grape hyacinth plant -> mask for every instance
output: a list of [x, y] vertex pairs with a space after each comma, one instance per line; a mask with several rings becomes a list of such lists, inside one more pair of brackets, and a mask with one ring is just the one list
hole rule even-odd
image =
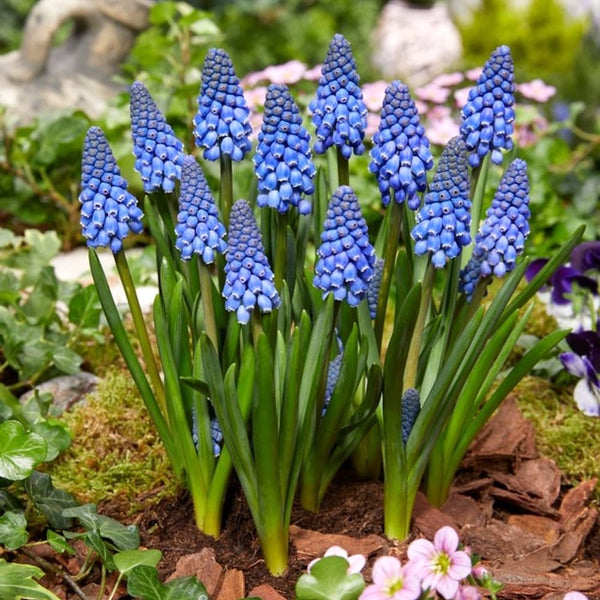
[[[303, 127], [303, 115], [285, 84], [275, 82], [267, 91], [262, 126], [252, 155], [248, 103], [228, 54], [222, 49], [210, 49], [203, 66], [198, 111], [193, 120], [194, 147], [187, 157], [147, 91], [139, 82], [132, 86], [131, 110], [135, 160], [145, 189], [144, 221], [156, 247], [159, 287], [152, 312], [156, 343], [152, 345], [127, 264], [123, 238], [142, 229], [142, 215], [99, 128], [91, 128], [83, 148], [81, 227], [89, 247], [90, 263], [105, 315], [180, 481], [190, 490], [197, 528], [218, 537], [231, 472], [235, 471], [257, 530], [267, 568], [278, 576], [287, 569], [291, 509], [296, 498], [306, 510], [318, 511], [332, 479], [344, 463], [365, 464], [365, 472], [384, 479], [384, 534], [393, 539], [407, 539], [415, 497], [424, 479], [430, 502], [442, 505], [466, 447], [510, 391], [568, 332], [561, 330], [542, 338], [515, 364], [505, 364], [531, 313], [531, 299], [581, 240], [579, 229], [527, 284], [521, 285], [528, 262], [525, 253], [529, 214], [526, 163], [517, 157], [508, 165], [487, 213], [483, 205], [488, 169], [502, 171], [503, 151], [511, 148], [513, 75], [509, 50], [500, 46], [486, 65], [465, 109], [462, 135], [448, 141], [432, 177], [433, 156], [408, 87], [396, 81], [387, 86], [381, 108], [381, 119], [373, 140], [365, 140], [366, 109], [349, 43], [338, 33], [331, 42], [309, 110], [313, 129]], [[455, 534], [445, 531], [430, 544], [415, 544], [410, 562], [418, 567], [413, 586], [408, 567], [386, 561], [374, 571], [374, 588], [365, 588], [365, 598], [384, 597], [406, 584], [406, 597], [419, 593], [469, 596], [466, 554], [457, 547]], [[350, 160], [364, 151], [371, 143], [371, 164], [365, 176], [378, 195], [383, 216], [378, 232], [368, 230], [358, 186], [350, 186]], [[143, 359], [138, 358], [96, 253], [104, 245], [112, 250], [126, 293]], [[340, 555], [330, 556], [311, 567], [310, 586], [319, 584], [326, 560], [359, 596], [365, 582]], [[214, 197], [203, 171], [207, 161], [219, 160], [218, 191]], [[234, 167], [251, 154], [254, 172], [252, 185]]]

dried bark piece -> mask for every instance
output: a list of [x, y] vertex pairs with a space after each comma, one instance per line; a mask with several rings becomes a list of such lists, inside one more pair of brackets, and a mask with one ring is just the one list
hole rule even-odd
[[261, 600], [286, 600], [285, 597], [275, 590], [271, 585], [267, 584], [261, 584], [250, 591], [248, 597], [254, 597], [261, 598]]
[[416, 497], [412, 517], [413, 528], [419, 533], [429, 539], [433, 539], [436, 532], [443, 526], [450, 526], [457, 530], [459, 529], [457, 521], [448, 514], [430, 504], [427, 498], [423, 493], [419, 492]]
[[168, 578], [168, 580], [183, 576], [196, 576], [203, 584], [211, 598], [218, 588], [223, 574], [223, 567], [217, 563], [214, 550], [207, 547], [196, 553], [185, 555], [178, 560], [174, 571]]
[[456, 493], [451, 493], [441, 509], [446, 514], [456, 521], [461, 528], [466, 525], [483, 526], [492, 515], [493, 510], [491, 502], [484, 503], [475, 501], [471, 497]]
[[530, 494], [540, 497], [551, 507], [560, 495], [561, 474], [555, 462], [547, 457], [541, 457], [536, 459], [528, 460], [521, 462], [517, 467], [515, 473], [516, 478], [528, 489]]
[[569, 528], [572, 522], [582, 510], [586, 507], [598, 481], [597, 477], [590, 480], [582, 482], [578, 485], [567, 492], [564, 497], [559, 510], [562, 524], [565, 529]]
[[349, 555], [358, 554], [362, 554], [367, 557], [379, 551], [386, 543], [385, 539], [377, 535], [372, 534], [361, 538], [356, 538], [341, 534], [326, 534], [306, 529], [291, 524], [289, 531], [291, 540], [296, 548], [298, 558], [307, 562], [315, 558], [323, 556], [324, 552], [332, 546], [336, 545], [341, 547], [347, 551]]
[[542, 500], [533, 498], [527, 494], [495, 487], [489, 489], [489, 494], [494, 497], [528, 512], [548, 517], [558, 517], [559, 514], [557, 510], [550, 507]]
[[507, 520], [508, 524], [533, 534], [543, 539], [547, 544], [552, 545], [558, 541], [562, 533], [560, 527], [559, 523], [555, 520], [546, 517], [535, 515], [510, 515]]
[[537, 457], [537, 451], [535, 445], [535, 431], [532, 423], [524, 418], [518, 407], [515, 397], [511, 395], [504, 400], [495, 415], [482, 429], [473, 442], [465, 460], [466, 465], [483, 459], [487, 460], [493, 457], [510, 457], [533, 458]]
[[216, 593], [215, 600], [238, 600], [245, 597], [245, 581], [243, 572], [237, 569], [229, 569], [224, 575], [220, 587]]

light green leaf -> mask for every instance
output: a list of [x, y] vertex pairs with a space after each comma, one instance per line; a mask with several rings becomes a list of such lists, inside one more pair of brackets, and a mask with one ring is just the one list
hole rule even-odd
[[365, 583], [361, 574], [347, 574], [348, 563], [344, 558], [337, 556], [330, 556], [321, 559], [311, 568], [311, 572], [301, 576], [296, 585], [296, 595], [298, 600], [356, 600], [364, 589]]
[[12, 420], [0, 424], [0, 477], [14, 481], [22, 480], [29, 477], [35, 465], [43, 461], [46, 455], [47, 445], [44, 439], [36, 433], [28, 433], [20, 422]]
[[28, 540], [27, 521], [22, 511], [7, 511], [0, 518], [0, 543], [10, 550], [14, 550], [26, 544]]
[[208, 600], [208, 595], [204, 586], [193, 576], [187, 577], [180, 577], [170, 581], [166, 584], [167, 592], [164, 600]]
[[133, 568], [129, 574], [127, 582], [127, 590], [130, 595], [136, 598], [140, 598], [143, 600], [165, 600], [167, 596], [167, 591], [165, 586], [160, 583], [156, 568], [146, 565], [140, 565]]
[[138, 566], [143, 565], [154, 567], [158, 564], [162, 557], [162, 551], [154, 549], [144, 550], [136, 549], [134, 550], [126, 550], [115, 554], [113, 558], [118, 571], [123, 574], [127, 574], [133, 569]]
[[35, 566], [12, 563], [8, 563], [4, 560], [0, 558], [0, 600], [60, 600], [57, 596], [37, 583], [32, 579], [43, 577], [44, 573], [42, 570]]
[[47, 531], [47, 539], [48, 543], [56, 552], [61, 554], [66, 553], [70, 555], [74, 555], [76, 553], [72, 546], [66, 541], [65, 537], [49, 529]]

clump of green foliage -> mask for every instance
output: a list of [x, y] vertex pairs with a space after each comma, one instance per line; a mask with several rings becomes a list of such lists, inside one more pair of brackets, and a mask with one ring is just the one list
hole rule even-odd
[[[553, 459], [561, 470], [567, 484], [575, 485], [585, 480], [600, 476], [597, 458], [600, 454], [600, 420], [585, 415], [578, 410], [573, 400], [571, 386], [559, 386], [552, 383], [546, 378], [528, 377], [515, 390], [521, 411], [534, 425], [536, 433], [536, 441], [539, 452]], [[600, 490], [597, 490], [597, 497], [600, 501]]]
[[177, 492], [176, 485], [163, 448], [153, 427], [138, 392], [129, 375], [114, 369], [100, 382], [96, 391], [63, 417], [73, 436], [72, 444], [49, 469], [57, 486], [72, 493], [83, 503], [107, 502], [122, 507], [123, 512], [130, 514]]
[[489, 48], [506, 43], [510, 48], [515, 64], [519, 65], [520, 74], [525, 78], [538, 77], [546, 81], [557, 82], [557, 77], [564, 77], [570, 73], [586, 28], [585, 20], [568, 20], [564, 8], [558, 0], [532, 0], [526, 8], [519, 10], [511, 3], [504, 0], [483, 0], [480, 6], [474, 13], [470, 22], [459, 24], [463, 44], [465, 60], [470, 64], [481, 64], [489, 54]]
[[0, 5], [0, 53], [6, 52], [13, 49], [17, 48], [20, 42], [24, 24], [27, 15], [37, 0], [4, 0]]

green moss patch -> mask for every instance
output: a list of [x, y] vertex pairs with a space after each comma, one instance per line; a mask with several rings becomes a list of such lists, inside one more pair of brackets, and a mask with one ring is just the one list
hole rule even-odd
[[135, 386], [128, 373], [114, 369], [108, 371], [95, 392], [63, 417], [73, 436], [72, 444], [49, 469], [55, 485], [72, 493], [83, 503], [114, 503], [125, 514], [131, 514], [170, 495], [177, 494], [176, 479], [170, 468], [166, 454]]
[[[600, 419], [587, 416], [578, 410], [572, 396], [573, 387], [557, 387], [543, 378], [529, 377], [524, 379], [515, 391], [522, 411], [525, 417], [533, 422], [536, 432], [536, 441], [538, 449], [541, 453], [553, 459], [564, 474], [566, 483], [575, 485], [585, 480], [600, 476], [600, 465], [598, 461], [600, 454]], [[597, 499], [600, 500], [600, 490], [596, 489]]]

